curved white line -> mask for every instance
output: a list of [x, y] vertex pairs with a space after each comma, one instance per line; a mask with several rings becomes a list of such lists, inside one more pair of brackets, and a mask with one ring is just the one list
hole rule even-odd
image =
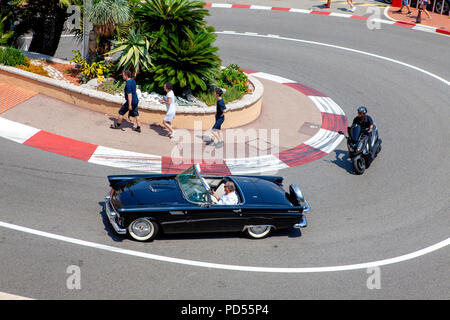
[[345, 271], [378, 267], [401, 262], [413, 259], [443, 248], [450, 244], [450, 237], [438, 243], [420, 250], [404, 255], [398, 257], [370, 262], [365, 263], [337, 266], [322, 267], [290, 268], [265, 267], [239, 266], [204, 262], [163, 256], [125, 249], [64, 236], [54, 234], [20, 226], [0, 221], [0, 227], [6, 228], [64, 242], [121, 254], [165, 262], [208, 268], [236, 271], [272, 273], [311, 273], [328, 272]]
[[[11, 224], [0, 221], [0, 227], [2, 227], [35, 235], [65, 242], [122, 254], [161, 261], [201, 267], [236, 271], [278, 273], [309, 273], [328, 272], [345, 271], [378, 267], [406, 261], [422, 256], [450, 245], [450, 237], [444, 240], [423, 249], [407, 254], [392, 258], [364, 263], [338, 266], [320, 267], [294, 268], [261, 267], [241, 266], [202, 262], [198, 261], [168, 257], [114, 247], [54, 234]], [[363, 54], [395, 63], [408, 67], [426, 74], [450, 86], [449, 81], [420, 68], [407, 64], [397, 60], [358, 50], [317, 42], [283, 37], [279, 37], [275, 39], [294, 41], [325, 46]], [[237, 35], [257, 37], [268, 37], [270, 36], [239, 33], [231, 33]], [[221, 32], [225, 35], [230, 33]]]
[[323, 46], [338, 49], [365, 55], [384, 60], [404, 66], [415, 70], [423, 73], [440, 81], [449, 86], [450, 86], [450, 82], [441, 77], [430, 72], [415, 66], [394, 59], [379, 55], [355, 49], [324, 43], [314, 41], [297, 39], [293, 38], [283, 37], [280, 36], [275, 38], [269, 35], [251, 34], [242, 33], [236, 32], [231, 33], [229, 32], [214, 32], [217, 34], [222, 34], [242, 36], [253, 37], [268, 38], [276, 40], [283, 40], [304, 43]]

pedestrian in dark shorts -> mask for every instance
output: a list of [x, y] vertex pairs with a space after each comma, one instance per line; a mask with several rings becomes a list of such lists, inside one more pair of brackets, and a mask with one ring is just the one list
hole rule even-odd
[[212, 132], [213, 138], [206, 144], [213, 144], [214, 142], [214, 138], [216, 138], [217, 142], [215, 145], [217, 147], [222, 147], [224, 142], [223, 143], [223, 139], [221, 131], [221, 127], [225, 119], [224, 113], [228, 111], [222, 97], [223, 91], [219, 88], [215, 88], [214, 94], [217, 100], [216, 107], [215, 123], [213, 127], [212, 128]]
[[136, 120], [136, 128], [132, 129], [137, 132], [141, 132], [140, 124], [139, 120], [138, 103], [139, 102], [136, 90], [136, 81], [132, 78], [132, 74], [130, 70], [126, 70], [122, 72], [122, 76], [126, 83], [124, 90], [125, 103], [122, 106], [119, 111], [119, 116], [116, 124], [109, 126], [113, 129], [120, 129], [123, 119], [124, 115], [128, 112], [128, 117], [134, 117]]
[[393, 12], [395, 13], [399, 13], [401, 14], [402, 12], [402, 10], [405, 6], [408, 10], [407, 15], [413, 14], [412, 13], [412, 12], [409, 6], [408, 5], [408, 0], [402, 0], [402, 4], [400, 9], [396, 11]]

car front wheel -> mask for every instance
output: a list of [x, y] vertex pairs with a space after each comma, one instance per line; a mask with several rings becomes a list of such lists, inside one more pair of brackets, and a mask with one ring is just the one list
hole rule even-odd
[[261, 226], [255, 225], [257, 226], [250, 226], [247, 228], [246, 229], [246, 233], [250, 238], [255, 239], [261, 239], [267, 237], [271, 232], [273, 227], [264, 225], [265, 226]]
[[158, 227], [157, 223], [147, 219], [140, 219], [142, 218], [134, 220], [130, 225], [129, 224], [128, 230], [131, 237], [136, 240], [141, 241], [149, 241], [153, 240], [156, 236], [158, 231]]

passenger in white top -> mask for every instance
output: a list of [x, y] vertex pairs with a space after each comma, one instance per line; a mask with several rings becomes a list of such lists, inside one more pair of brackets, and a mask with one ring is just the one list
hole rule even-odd
[[220, 198], [214, 190], [213, 195], [218, 201], [217, 204], [222, 205], [237, 205], [239, 201], [237, 195], [235, 191], [235, 186], [233, 182], [230, 181], [225, 184], [224, 189], [225, 192]]
[[163, 125], [166, 127], [169, 132], [169, 138], [173, 138], [173, 133], [174, 131], [172, 127], [172, 122], [175, 116], [176, 112], [176, 107], [175, 96], [172, 90], [173, 89], [173, 85], [169, 82], [164, 85], [164, 89], [166, 93], [166, 96], [165, 96], [163, 101], [160, 101], [166, 104], [167, 111], [163, 121]]

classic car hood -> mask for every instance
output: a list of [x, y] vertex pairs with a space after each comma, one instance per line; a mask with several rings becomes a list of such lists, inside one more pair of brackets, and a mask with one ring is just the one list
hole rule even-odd
[[171, 178], [166, 179], [162, 178], [153, 179], [149, 178], [145, 178], [143, 179], [137, 179], [125, 181], [116, 192], [114, 199], [117, 203], [118, 206], [130, 206], [153, 205], [163, 206], [167, 205], [171, 205], [185, 201], [182, 195], [177, 182], [175, 179]]

